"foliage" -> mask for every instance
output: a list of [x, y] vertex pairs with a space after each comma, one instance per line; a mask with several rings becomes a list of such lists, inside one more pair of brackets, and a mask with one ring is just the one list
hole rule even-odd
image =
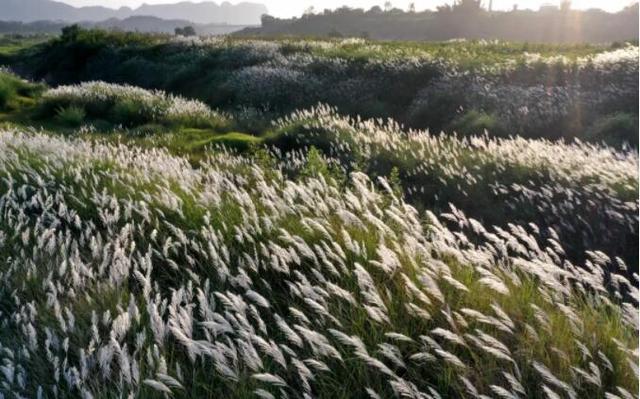
[[[638, 76], [638, 47], [630, 45], [610, 47], [591, 45], [543, 45], [480, 41], [437, 43], [370, 42], [360, 39], [328, 40], [260, 40], [225, 38], [165, 38], [161, 36], [116, 34], [81, 30], [76, 37], [52, 41], [21, 61], [21, 66], [38, 78], [47, 76], [53, 84], [93, 80], [101, 80], [158, 89], [203, 101], [213, 108], [234, 112], [241, 108], [259, 110], [268, 115], [283, 116], [297, 109], [308, 108], [320, 102], [338, 107], [342, 113], [369, 118], [392, 118], [409, 127], [436, 131], [449, 130], [459, 121], [491, 122], [497, 136], [514, 135], [535, 138], [590, 138], [584, 134], [602, 119], [616, 112], [626, 112], [637, 120]], [[489, 115], [492, 120], [478, 121], [473, 112]]]
[[44, 90], [43, 86], [29, 82], [19, 77], [6, 69], [0, 68], [0, 111], [14, 109], [18, 108], [22, 103], [30, 101]]
[[[46, 89], [2, 70], [0, 78], [11, 89], [0, 137], [0, 397], [273, 398], [277, 397], [532, 398], [633, 398], [638, 389], [638, 152], [625, 144], [636, 125], [637, 48], [624, 45], [614, 50], [565, 48], [567, 58], [544, 55], [509, 55], [513, 44], [377, 44], [361, 41], [258, 41], [138, 38], [106, 46], [103, 34], [71, 28], [43, 53], [82, 48], [73, 62], [85, 74], [105, 74], [104, 63], [113, 61], [111, 80], [148, 79], [146, 88], [97, 81]], [[408, 128], [389, 117], [401, 111], [425, 123], [436, 121], [461, 135]], [[475, 64], [471, 55], [436, 61], [427, 52], [441, 46], [443, 51], [482, 50], [496, 59]], [[285, 114], [287, 108], [303, 106], [323, 95], [342, 106], [319, 105]], [[220, 113], [201, 101], [171, 93], [199, 93], [230, 113]], [[344, 115], [364, 108], [385, 119]], [[567, 139], [578, 133], [596, 144]], [[533, 131], [556, 140], [526, 138]], [[98, 51], [79, 63], [89, 47]], [[146, 75], [129, 75], [145, 65]]]
[[267, 143], [284, 151], [289, 151], [314, 146], [332, 158], [339, 160], [345, 170], [361, 170], [371, 176], [389, 176], [394, 166], [401, 172], [407, 201], [422, 209], [447, 211], [452, 203], [466, 214], [487, 224], [507, 228], [510, 223], [526, 224], [535, 223], [545, 237], [561, 241], [569, 257], [576, 262], [584, 260], [585, 251], [596, 249], [623, 259], [637, 272], [638, 215], [637, 152], [618, 153], [609, 148], [580, 143], [566, 144], [520, 138], [496, 139], [486, 136], [452, 137], [420, 131], [405, 132], [395, 122], [381, 123], [371, 120], [343, 118], [331, 107], [321, 106], [309, 110], [299, 111], [277, 122], [273, 131], [265, 137]]
[[329, 176], [329, 168], [326, 162], [321, 154], [318, 149], [312, 146], [309, 150], [307, 154], [307, 161], [302, 171], [302, 176], [309, 177], [317, 177], [321, 176], [325, 177], [325, 178]]
[[597, 9], [583, 10], [572, 10], [567, 7], [541, 7], [540, 11], [512, 9], [508, 11], [483, 9], [482, 5], [490, 7], [491, 3], [477, 0], [458, 0], [437, 7], [437, 11], [428, 10], [417, 12], [410, 6], [407, 12], [393, 7], [392, 2], [385, 2], [383, 11], [378, 5], [368, 9], [344, 7], [319, 13], [307, 13], [300, 18], [281, 19], [263, 15], [261, 26], [248, 28], [233, 34], [242, 36], [265, 37], [293, 36], [302, 37], [356, 37], [365, 32], [374, 39], [406, 41], [413, 40], [428, 41], [470, 39], [497, 39], [534, 43], [607, 43], [638, 38], [638, 3], [634, 2], [618, 13], [608, 13]]
[[17, 94], [14, 86], [6, 79], [0, 79], [0, 109], [4, 109], [8, 107], [9, 103], [16, 98]]
[[[14, 57], [26, 50], [38, 45], [52, 38], [48, 35], [26, 35], [26, 36], [18, 34], [4, 34], [0, 33], [0, 65], [8, 65]], [[0, 32], [4, 23], [12, 24], [10, 22], [0, 21]]]
[[610, 145], [617, 146], [626, 143], [635, 148], [638, 148], [638, 119], [632, 114], [620, 112], [603, 118], [597, 121], [595, 125], [588, 130], [586, 135], [589, 140], [594, 141], [599, 141], [607, 143]]
[[491, 115], [473, 110], [472, 110], [463, 114], [458, 118], [454, 119], [450, 125], [450, 129], [455, 132], [461, 133], [465, 135], [480, 135], [485, 132], [491, 132], [493, 136], [504, 137], [508, 135], [508, 131], [502, 126], [495, 115]]
[[201, 102], [193, 100], [188, 100], [159, 91], [150, 91], [131, 86], [110, 84], [99, 82], [90, 82], [75, 86], [62, 86], [46, 91], [39, 104], [42, 115], [47, 116], [53, 111], [61, 108], [74, 107], [86, 110], [87, 115], [96, 118], [111, 120], [118, 124], [131, 127], [143, 125], [149, 123], [158, 123], [188, 127], [219, 126], [224, 123], [224, 117], [213, 111], [206, 105]]
[[75, 106], [69, 106], [67, 107], [62, 107], [57, 110], [55, 118], [60, 123], [67, 126], [74, 127], [79, 127], [84, 121], [86, 117], [86, 113], [83, 107]]
[[196, 32], [194, 27], [190, 26], [187, 26], [183, 28], [175, 28], [175, 35], [178, 36], [183, 36], [187, 37], [196, 36]]
[[[297, 168], [309, 163], [293, 154], [267, 171], [251, 159], [219, 151], [197, 168], [164, 152], [8, 131], [0, 133], [0, 172], [7, 177], [0, 180], [0, 212], [6, 216], [0, 224], [1, 364], [0, 393], [28, 397], [64, 395], [84, 397], [95, 396], [272, 398], [276, 396], [361, 397], [472, 397], [495, 394], [512, 397], [631, 397], [638, 390], [637, 287], [625, 277], [624, 265], [595, 250], [581, 266], [565, 260], [561, 243], [541, 237], [534, 226], [488, 227], [456, 210], [439, 218], [429, 212], [419, 212], [360, 173], [352, 173], [344, 190], [320, 176], [288, 181], [278, 168]], [[608, 159], [598, 149], [563, 148], [564, 154], [592, 150], [592, 163]], [[609, 176], [615, 165], [602, 163], [601, 176]]]

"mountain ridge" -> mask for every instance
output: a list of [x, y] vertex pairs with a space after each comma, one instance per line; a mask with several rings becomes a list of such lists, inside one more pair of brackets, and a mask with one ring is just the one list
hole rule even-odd
[[[246, 25], [235, 25], [223, 23], [199, 24], [184, 20], [176, 19], [171, 19], [167, 20], [156, 17], [148, 16], [133, 16], [122, 19], [112, 18], [103, 21], [93, 22], [77, 22], [77, 24], [86, 29], [99, 29], [134, 32], [174, 34], [176, 28], [182, 28], [186, 26], [193, 26], [197, 35], [224, 35], [233, 33], [249, 26]], [[42, 21], [28, 22], [6, 21], [0, 20], [0, 34], [59, 34], [63, 28], [69, 25], [69, 22], [57, 21]]]
[[200, 24], [206, 24], [255, 25], [260, 23], [260, 17], [268, 12], [266, 6], [258, 3], [242, 2], [234, 5], [228, 2], [216, 3], [212, 1], [204, 1], [196, 2], [182, 1], [170, 4], [151, 5], [146, 3], [136, 8], [122, 7], [116, 9], [100, 6], [75, 7], [61, 2], [50, 0], [0, 0], [0, 20], [7, 21], [33, 22], [43, 20], [73, 22], [98, 22], [114, 18], [119, 19], [140, 16], [147, 16], [175, 20], [184, 20]]

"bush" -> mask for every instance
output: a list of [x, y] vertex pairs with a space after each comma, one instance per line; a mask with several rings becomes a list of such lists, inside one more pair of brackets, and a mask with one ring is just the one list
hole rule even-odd
[[627, 113], [617, 113], [600, 119], [588, 130], [586, 136], [587, 140], [606, 143], [610, 145], [619, 146], [625, 143], [637, 149], [639, 143], [638, 132], [639, 127], [638, 120], [638, 115], [634, 115]]
[[216, 127], [223, 126], [226, 121], [225, 117], [213, 111], [205, 103], [167, 94], [161, 91], [151, 91], [136, 87], [125, 85], [118, 85], [101, 82], [90, 82], [75, 86], [63, 86], [47, 91], [44, 95], [40, 105], [41, 114], [45, 117], [57, 112], [59, 108], [80, 107], [86, 111], [86, 115], [94, 118], [105, 119], [117, 124], [129, 127], [133, 127], [151, 123], [157, 123], [167, 125], [189, 127]]
[[10, 104], [16, 99], [17, 93], [14, 86], [9, 81], [5, 80], [0, 77], [0, 110], [3, 110], [9, 107]]
[[36, 97], [43, 91], [44, 86], [39, 84], [35, 84], [24, 80], [9, 71], [0, 68], [0, 110], [13, 109], [17, 108], [28, 99]]
[[[524, 137], [553, 139], [578, 137], [582, 139], [592, 120], [620, 111], [637, 114], [638, 82], [638, 47], [628, 45], [616, 50], [595, 45], [575, 52], [575, 48], [483, 42], [419, 44], [375, 43], [345, 39], [327, 41], [289, 40], [190, 39], [181, 41], [150, 35], [132, 35], [80, 30], [35, 51], [32, 59], [25, 62], [33, 75], [61, 83], [95, 80], [118, 82], [158, 89], [204, 101], [210, 106], [230, 111], [242, 106], [254, 107], [281, 117], [294, 110], [308, 107], [320, 102], [335, 106], [352, 117], [392, 118], [412, 128], [439, 131], [449, 127], [457, 111], [473, 108], [499, 117], [501, 126], [491, 126], [491, 134], [518, 134]], [[580, 109], [582, 116], [576, 125], [574, 109]], [[482, 130], [485, 121], [476, 121]]]
[[309, 150], [307, 154], [306, 164], [304, 166], [300, 174], [305, 177], [319, 177], [317, 176], [329, 177], [329, 167], [327, 162], [320, 152], [317, 148], [312, 146]]
[[[586, 249], [595, 248], [623, 259], [630, 265], [637, 265], [637, 244], [629, 244], [638, 238], [637, 205], [637, 156], [630, 152], [618, 154], [610, 148], [576, 143], [571, 145], [540, 140], [526, 140], [518, 136], [499, 140], [483, 136], [454, 138], [418, 132], [406, 133], [396, 123], [380, 124], [374, 121], [352, 120], [340, 116], [331, 108], [322, 106], [308, 111], [299, 111], [278, 122], [271, 133], [265, 136], [265, 143], [285, 152], [313, 146], [332, 159], [339, 160], [346, 170], [360, 170], [371, 176], [390, 176], [395, 166], [401, 173], [401, 185], [406, 189], [406, 200], [422, 209], [446, 210], [453, 203], [468, 215], [491, 225], [504, 226], [513, 221], [524, 224], [533, 223], [543, 231], [549, 229], [551, 237], [557, 235], [562, 239], [569, 259], [582, 261]], [[466, 122], [465, 127], [480, 133], [482, 128], [500, 127], [494, 116], [472, 111], [459, 123]]]
[[56, 113], [56, 120], [60, 123], [66, 126], [73, 127], [77, 127], [81, 125], [84, 121], [86, 117], [86, 113], [83, 107], [75, 106], [70, 106], [68, 107], [63, 107], [58, 109]]
[[121, 125], [131, 127], [145, 124], [154, 120], [153, 115], [145, 109], [144, 105], [140, 102], [132, 99], [124, 99], [116, 102], [111, 110], [112, 120]]
[[452, 122], [449, 129], [467, 136], [476, 135], [481, 135], [485, 130], [492, 136], [504, 137], [508, 134], [506, 129], [496, 115], [474, 110], [471, 110], [461, 115]]

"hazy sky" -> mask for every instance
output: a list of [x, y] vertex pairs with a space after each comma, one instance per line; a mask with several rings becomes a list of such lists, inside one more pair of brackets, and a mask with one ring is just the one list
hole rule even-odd
[[[309, 5], [320, 11], [326, 8], [336, 8], [346, 4], [351, 7], [367, 9], [375, 5], [383, 5], [386, 0], [245, 0], [251, 2], [262, 3], [266, 5], [271, 15], [283, 17], [299, 16]], [[102, 5], [115, 8], [122, 6], [136, 7], [144, 3], [152, 4], [169, 3], [174, 3], [180, 0], [58, 0], [75, 6], [92, 5]], [[633, 0], [572, 0], [573, 8], [600, 8], [610, 11], [617, 11], [630, 4]], [[536, 9], [543, 3], [557, 4], [560, 0], [493, 0], [494, 9], [511, 9], [514, 4], [518, 4], [519, 8], [529, 8]], [[417, 9], [433, 9], [437, 6], [447, 2], [451, 4], [454, 0], [414, 0]], [[396, 7], [406, 9], [412, 0], [391, 0], [392, 4]], [[231, 3], [237, 3], [243, 0], [232, 0]], [[224, 0], [216, 0], [218, 4]], [[487, 4], [490, 0], [484, 0]]]

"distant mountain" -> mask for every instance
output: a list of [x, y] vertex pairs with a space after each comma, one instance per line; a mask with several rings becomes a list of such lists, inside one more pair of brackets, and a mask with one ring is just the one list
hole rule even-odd
[[114, 18], [96, 23], [81, 23], [81, 25], [87, 28], [98, 28], [112, 30], [130, 31], [152, 33], [168, 33], [173, 34], [176, 28], [182, 28], [186, 26], [193, 26], [199, 35], [220, 35], [235, 32], [247, 27], [247, 25], [214, 24], [199, 24], [189, 21], [181, 19], [162, 19], [157, 17], [145, 16], [133, 16], [125, 19], [118, 19]]
[[174, 20], [178, 19], [201, 24], [255, 25], [260, 23], [260, 17], [268, 12], [264, 5], [255, 3], [240, 3], [235, 5], [225, 2], [218, 4], [211, 1], [196, 2], [182, 2], [173, 4], [153, 5], [144, 4], [136, 9], [125, 7], [116, 10], [100, 6], [86, 7], [75, 7], [52, 0], [0, 0], [0, 20], [28, 22], [43, 20], [73, 22], [97, 22], [115, 18], [121, 20], [132, 17], [141, 16], [149, 16]]
[[0, 20], [30, 22], [40, 20], [53, 20], [76, 21], [84, 20], [91, 21], [113, 17], [116, 11], [101, 7], [86, 7], [81, 9], [65, 4], [48, 0], [0, 0]]
[[80, 23], [84, 27], [90, 28], [92, 27], [110, 30], [109, 29], [125, 31], [152, 32], [163, 33], [173, 33], [176, 28], [181, 28], [191, 24], [189, 21], [176, 19], [166, 20], [155, 17], [145, 16], [136, 16], [122, 19], [113, 18], [95, 23]]
[[[198, 35], [221, 35], [233, 33], [249, 26], [246, 25], [210, 24], [195, 24], [189, 21], [176, 19], [166, 20], [155, 17], [143, 16], [135, 16], [123, 19], [112, 18], [107, 20], [96, 22], [79, 22], [78, 24], [85, 28], [98, 28], [108, 30], [112, 30], [151, 33], [164, 33], [173, 34], [176, 28], [182, 28], [186, 26], [193, 26]], [[69, 23], [57, 21], [42, 21], [28, 22], [6, 21], [0, 20], [0, 34], [32, 34], [37, 33], [58, 34]]]
[[181, 2], [174, 4], [165, 4], [151, 5], [145, 4], [134, 10], [132, 15], [138, 15], [153, 16], [165, 19], [181, 19], [190, 21], [201, 24], [217, 23], [221, 23], [225, 22], [229, 24], [252, 25], [259, 24], [261, 16], [267, 13], [267, 9], [263, 4], [247, 3], [240, 3], [235, 5], [225, 2], [219, 5], [213, 2], [202, 2], [198, 3], [186, 2]]

